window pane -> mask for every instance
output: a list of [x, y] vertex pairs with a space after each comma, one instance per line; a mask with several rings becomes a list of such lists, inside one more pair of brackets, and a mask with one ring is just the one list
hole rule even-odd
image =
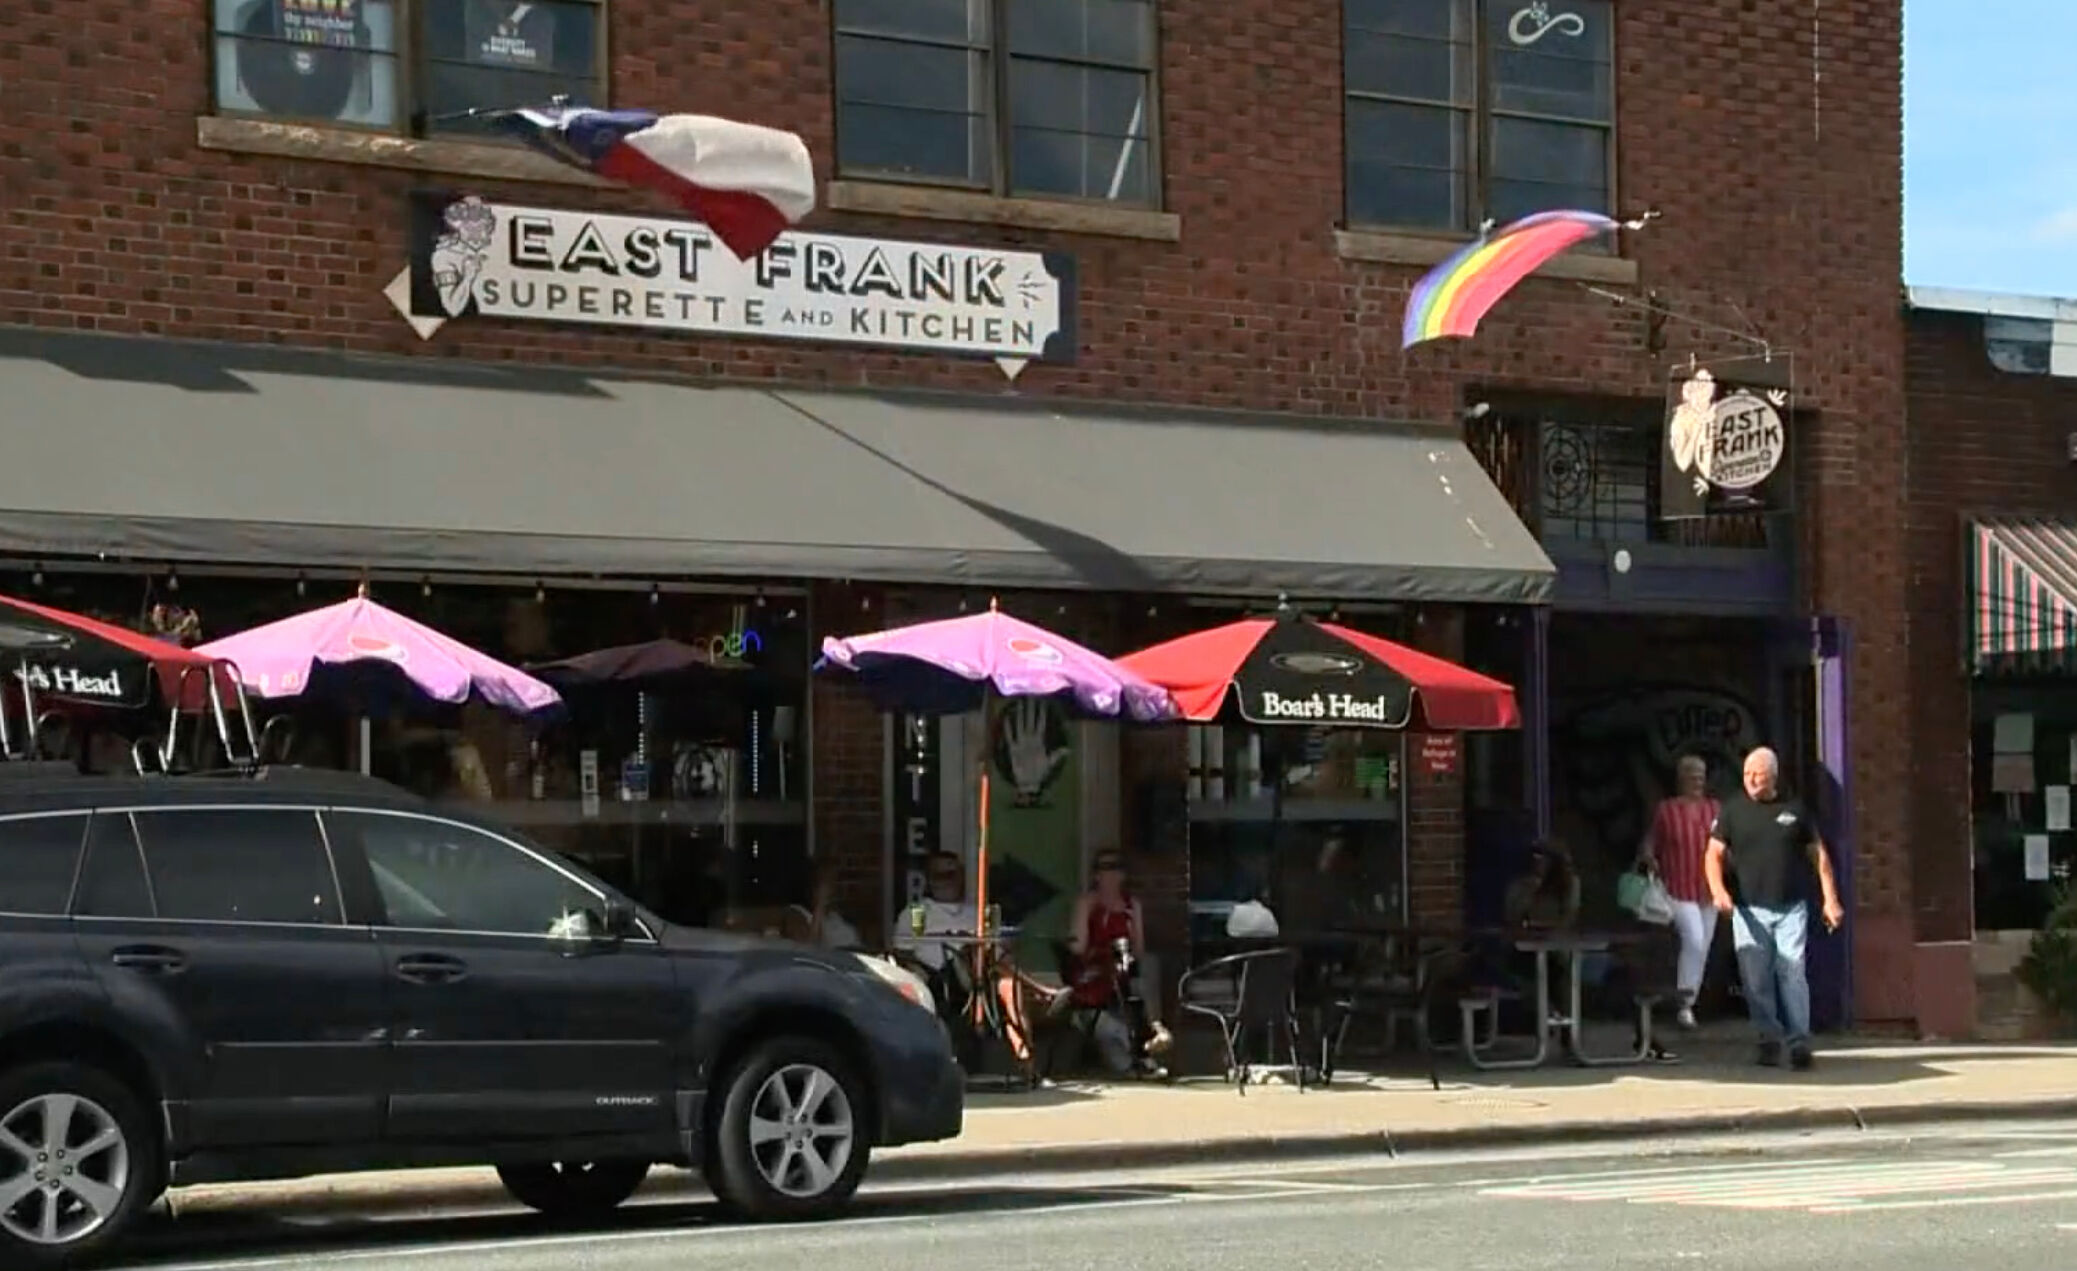
[[198, 921], [337, 924], [342, 920], [329, 859], [313, 812], [256, 808], [250, 809], [147, 812], [134, 815], [161, 918]]
[[838, 163], [841, 171], [927, 178], [962, 184], [987, 185], [991, 180], [993, 150], [985, 117], [853, 104], [838, 107]]
[[1155, 59], [1155, 10], [1150, 0], [1010, 0], [1008, 12], [1008, 49], [1013, 54], [1151, 68]]
[[841, 103], [908, 107], [954, 113], [986, 113], [990, 83], [986, 54], [870, 37], [839, 36], [836, 47], [837, 98]]
[[1470, 41], [1470, 0], [1344, 0], [1345, 29], [1393, 34], [1439, 40]]
[[88, 821], [85, 815], [46, 816], [0, 821], [0, 913], [58, 916], [66, 914]]
[[1019, 195], [1048, 195], [1147, 204], [1153, 201], [1147, 142], [1143, 139], [1021, 128], [1012, 129], [1011, 193]]
[[1140, 72], [1106, 70], [1019, 58], [1010, 61], [1010, 114], [1014, 126], [1093, 133], [1116, 137], [1147, 137], [1149, 130], [1147, 91], [1150, 77]]
[[1149, 76], [1141, 72], [1116, 71], [1020, 58], [1011, 61], [1012, 147], [1010, 181], [1013, 193], [1151, 202], [1152, 176], [1146, 154], [1150, 129]]
[[[428, 59], [589, 79], [597, 75], [598, 36], [603, 24], [603, 6], [579, 0], [426, 0], [424, 5], [423, 46]], [[502, 104], [533, 105], [532, 101]]]
[[1604, 123], [1612, 121], [1612, 11], [1606, 0], [1556, 0], [1540, 9], [1521, 0], [1486, 0], [1486, 26], [1495, 107], [1502, 110], [1551, 115]]
[[392, 0], [213, 0], [217, 36], [216, 99], [219, 110], [390, 128], [398, 122], [397, 25]]
[[992, 90], [987, 55], [904, 42], [846, 35], [838, 37], [836, 55], [838, 110], [838, 163], [840, 170], [928, 178], [984, 186], [993, 180], [993, 144], [988, 122]]
[[563, 94], [573, 106], [603, 106], [606, 97], [595, 80], [585, 77], [505, 69], [460, 62], [435, 62], [427, 64], [426, 128], [444, 134], [498, 135], [498, 129], [489, 120], [453, 117], [469, 109], [495, 109], [547, 104], [552, 97]]
[[155, 912], [143, 863], [129, 816], [122, 814], [98, 814], [93, 816], [74, 911], [79, 916], [107, 918], [151, 918]]
[[1471, 119], [1469, 112], [1446, 108], [1351, 100], [1347, 104], [1347, 219], [1351, 225], [1386, 225], [1425, 228], [1456, 228], [1464, 225], [1468, 214], [1466, 197]]
[[393, 927], [580, 939], [602, 928], [600, 897], [555, 868], [509, 844], [468, 827], [421, 818], [359, 814], [327, 814], [334, 835], [355, 835], [362, 847]]
[[1601, 127], [1551, 123], [1545, 121], [1504, 117], [1493, 120], [1493, 149], [1489, 174], [1498, 180], [1531, 181], [1592, 188], [1605, 187], [1607, 181], [1608, 133]]
[[989, 0], [835, 0], [835, 28], [840, 32], [861, 32], [986, 47], [989, 41]]
[[1352, 30], [1345, 35], [1345, 83], [1348, 92], [1420, 99], [1469, 106], [1474, 80], [1475, 47], [1468, 41], [1460, 43]]

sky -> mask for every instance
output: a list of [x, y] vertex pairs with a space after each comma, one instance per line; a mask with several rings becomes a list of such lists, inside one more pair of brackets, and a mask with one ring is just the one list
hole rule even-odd
[[1905, 279], [1909, 285], [2077, 298], [2077, 0], [1905, 0]]

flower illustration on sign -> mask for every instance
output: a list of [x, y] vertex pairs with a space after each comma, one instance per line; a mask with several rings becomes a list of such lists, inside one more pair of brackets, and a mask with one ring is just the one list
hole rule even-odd
[[1507, 26], [1508, 37], [1515, 46], [1525, 47], [1535, 44], [1545, 36], [1554, 32], [1577, 38], [1585, 34], [1586, 22], [1580, 14], [1572, 12], [1552, 13], [1546, 0], [1533, 0], [1512, 14]]

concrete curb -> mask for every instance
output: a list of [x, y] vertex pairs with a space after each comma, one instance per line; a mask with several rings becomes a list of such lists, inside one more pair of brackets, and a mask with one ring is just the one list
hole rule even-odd
[[[2047, 1098], [1856, 1107], [1845, 1105], [1617, 1119], [1591, 1119], [1396, 1131], [1388, 1127], [1341, 1132], [1236, 1136], [1168, 1143], [1099, 1142], [982, 1149], [876, 1161], [869, 1177], [874, 1183], [933, 1182], [1002, 1174], [1059, 1174], [1214, 1163], [1231, 1164], [1283, 1159], [1527, 1147], [1573, 1142], [1605, 1142], [1662, 1137], [1832, 1130], [1875, 1130], [1976, 1121], [2077, 1118], [2077, 1095]], [[290, 1210], [302, 1213], [411, 1213], [507, 1206], [511, 1203], [491, 1171], [471, 1169], [342, 1177], [315, 1185], [300, 1182], [198, 1186], [172, 1194], [175, 1213]], [[644, 1194], [665, 1196], [699, 1190], [696, 1176], [674, 1171], [654, 1174]]]

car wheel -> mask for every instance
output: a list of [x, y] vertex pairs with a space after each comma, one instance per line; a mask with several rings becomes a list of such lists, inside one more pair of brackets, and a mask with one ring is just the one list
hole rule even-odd
[[144, 1102], [120, 1081], [98, 1069], [72, 1062], [31, 1064], [0, 1075], [0, 1267], [40, 1270], [74, 1266], [98, 1256], [115, 1244], [158, 1194], [161, 1147]]
[[734, 1068], [726, 1081], [707, 1180], [726, 1208], [755, 1220], [803, 1220], [830, 1216], [841, 1210], [855, 1193], [867, 1167], [871, 1147], [865, 1135], [865, 1089], [844, 1059], [829, 1046], [812, 1038], [779, 1038], [762, 1043]]
[[510, 1195], [525, 1206], [553, 1217], [570, 1219], [603, 1217], [634, 1195], [651, 1168], [647, 1162], [609, 1161], [603, 1162], [508, 1165], [498, 1167], [498, 1176]]

